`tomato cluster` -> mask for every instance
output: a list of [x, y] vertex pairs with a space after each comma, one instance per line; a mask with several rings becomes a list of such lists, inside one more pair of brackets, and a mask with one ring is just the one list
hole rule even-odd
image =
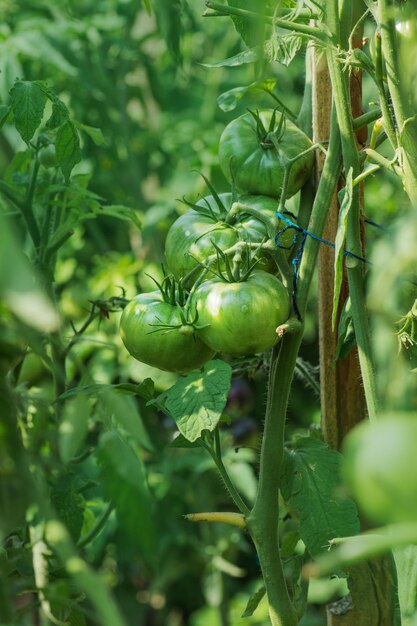
[[[292, 161], [287, 178], [286, 197], [295, 194], [304, 183], [312, 167], [311, 143], [308, 137], [276, 111], [267, 110], [254, 113], [250, 112], [231, 122], [224, 131], [220, 140], [219, 153], [221, 169], [232, 184], [232, 193], [217, 194], [210, 182], [206, 180], [211, 193], [194, 204], [189, 203], [189, 210], [173, 223], [166, 238], [166, 262], [169, 273], [157, 291], [137, 295], [125, 308], [121, 320], [121, 336], [128, 351], [138, 360], [161, 369], [182, 373], [201, 366], [216, 353], [237, 357], [253, 355], [270, 349], [280, 340], [276, 329], [289, 318], [291, 307], [288, 292], [278, 277], [274, 236], [283, 226], [276, 216], [277, 199], [282, 192], [285, 168]], [[293, 234], [289, 232], [280, 239], [281, 246], [291, 248]]]

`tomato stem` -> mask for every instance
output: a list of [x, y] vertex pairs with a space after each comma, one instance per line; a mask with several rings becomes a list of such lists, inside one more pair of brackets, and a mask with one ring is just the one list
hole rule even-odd
[[208, 451], [214, 462], [232, 499], [241, 513], [247, 518], [250, 514], [250, 510], [237, 490], [230, 478], [224, 465], [222, 458], [220, 440], [218, 429], [216, 429], [214, 435], [214, 446], [212, 441], [202, 439], [202, 446]]

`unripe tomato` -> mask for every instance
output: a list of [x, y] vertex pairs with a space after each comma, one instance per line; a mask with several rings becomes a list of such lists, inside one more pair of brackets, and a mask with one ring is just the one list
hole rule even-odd
[[38, 155], [38, 159], [41, 165], [47, 168], [57, 167], [58, 165], [55, 146], [52, 144], [50, 144], [45, 147], [40, 149]]
[[214, 355], [213, 350], [203, 343], [199, 338], [191, 325], [184, 324], [180, 314], [180, 308], [164, 301], [160, 291], [138, 294], [126, 307], [123, 312], [120, 323], [120, 331], [122, 339], [127, 349], [133, 357], [142, 362], [160, 369], [180, 373], [186, 372], [201, 366]]
[[364, 422], [355, 428], [346, 438], [343, 450], [345, 456], [342, 471], [347, 484], [351, 490], [364, 514], [372, 521], [378, 524], [396, 522], [417, 521], [417, 413], [412, 414], [390, 414], [382, 417], [375, 423]]
[[193, 303], [198, 313], [198, 322], [201, 327], [200, 334], [202, 340], [215, 351], [234, 356], [247, 356], [268, 350], [274, 346], [280, 339], [275, 329], [287, 320], [290, 314], [290, 300], [287, 290], [277, 277], [260, 270], [254, 270], [245, 281], [231, 283], [216, 279], [205, 281], [197, 289], [193, 297]]
[[[252, 194], [259, 194], [279, 198], [281, 193], [285, 165], [287, 161], [297, 156], [312, 146], [311, 140], [294, 124], [288, 120], [282, 121], [280, 113], [276, 112], [272, 131], [263, 133], [251, 113], [247, 113], [232, 121], [225, 129], [220, 139], [219, 150], [220, 165], [225, 176], [230, 182], [234, 181], [239, 191]], [[292, 167], [287, 192], [287, 198], [295, 194], [303, 185], [306, 181], [312, 168], [314, 156], [312, 151], [296, 161]], [[265, 130], [268, 130], [274, 115], [274, 110], [264, 110], [259, 112], [259, 118]], [[272, 140], [272, 136], [276, 141], [276, 146]]]
[[[267, 228], [264, 223], [248, 214], [240, 213], [229, 224], [225, 221], [227, 213], [231, 209], [233, 202], [233, 195], [229, 193], [218, 194], [225, 208], [225, 215], [220, 214], [219, 209], [213, 196], [208, 196], [198, 201], [197, 205], [203, 209], [211, 208], [213, 214], [202, 214], [192, 208], [175, 221], [168, 232], [165, 247], [167, 266], [174, 276], [179, 279], [185, 276], [198, 265], [198, 262], [204, 262], [206, 258], [216, 252], [215, 244], [222, 250], [229, 248], [239, 241], [245, 241], [251, 243], [260, 243], [268, 238]], [[275, 219], [275, 212], [277, 208], [277, 200], [264, 196], [257, 196], [245, 195], [238, 198], [239, 203], [258, 211], [270, 220]], [[259, 269], [274, 273], [277, 269], [275, 263], [269, 254], [261, 251], [257, 256], [259, 260]], [[293, 232], [287, 230], [282, 239], [281, 244], [290, 247], [293, 240]], [[277, 227], [277, 233], [284, 225], [281, 220], [276, 219]]]

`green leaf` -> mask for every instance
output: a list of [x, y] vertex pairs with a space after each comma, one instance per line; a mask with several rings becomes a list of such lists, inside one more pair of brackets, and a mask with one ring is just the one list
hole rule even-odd
[[265, 43], [265, 48], [266, 56], [269, 61], [276, 61], [285, 66], [289, 65], [303, 44], [304, 38], [302, 35], [295, 33], [289, 33], [284, 35], [279, 34], [275, 34], [269, 41]]
[[48, 98], [52, 103], [52, 113], [45, 126], [46, 129], [51, 130], [57, 128], [66, 122], [69, 118], [69, 113], [68, 109], [65, 104], [53, 91], [48, 89], [47, 94]]
[[89, 126], [79, 122], [74, 122], [75, 126], [80, 130], [86, 133], [93, 141], [95, 145], [99, 146], [108, 145], [108, 143], [103, 134], [101, 129], [95, 127]]
[[120, 437], [115, 431], [104, 433], [100, 438], [97, 453], [105, 492], [115, 505], [119, 522], [129, 535], [132, 542], [140, 548], [144, 556], [150, 564], [154, 564], [156, 552], [156, 537], [151, 512], [151, 503], [147, 485], [144, 466], [140, 458], [130, 445]]
[[249, 10], [258, 15], [249, 18], [237, 16], [231, 16], [236, 29], [242, 38], [246, 45], [251, 46], [262, 43], [264, 36], [265, 22], [263, 16], [265, 14], [266, 4], [265, 0], [227, 0], [227, 4], [232, 7], [236, 8]]
[[228, 364], [220, 360], [213, 360], [206, 363], [202, 372], [198, 370], [192, 372], [188, 375], [179, 379], [174, 386], [157, 398], [157, 404], [173, 418], [177, 425], [180, 432], [188, 441], [193, 442], [200, 438], [204, 430], [214, 431], [220, 419], [227, 400], [228, 393], [230, 389], [232, 369]]
[[348, 215], [352, 204], [353, 194], [353, 169], [350, 167], [346, 180], [346, 185], [339, 193], [339, 199], [341, 202], [338, 221], [338, 226], [335, 243], [335, 267], [334, 271], [335, 277], [333, 302], [332, 323], [332, 330], [334, 333], [336, 322], [343, 275], [344, 241], [345, 243]]
[[353, 535], [359, 532], [359, 522], [355, 505], [351, 500], [342, 497], [338, 492], [340, 485], [340, 466], [342, 457], [339, 452], [329, 449], [325, 443], [319, 440], [311, 438], [301, 438], [296, 441], [294, 449], [288, 452], [285, 458], [281, 489], [284, 498], [300, 518], [300, 535], [312, 557], [326, 550], [330, 540], [336, 537], [343, 537]]
[[85, 395], [79, 395], [65, 403], [63, 413], [62, 419], [59, 426], [59, 436], [58, 443], [61, 459], [66, 464], [79, 452], [81, 447], [85, 440], [88, 431], [89, 413], [89, 405]]
[[266, 593], [266, 589], [264, 585], [251, 595], [249, 599], [244, 612], [241, 617], [243, 618], [252, 616]]
[[76, 542], [80, 536], [83, 523], [85, 504], [84, 498], [77, 491], [75, 485], [75, 476], [70, 472], [59, 477], [51, 492], [51, 503], [59, 519], [66, 527], [72, 539]]
[[28, 144], [41, 123], [47, 99], [44, 86], [40, 82], [23, 81], [17, 80], [10, 92], [11, 98], [11, 106], [13, 113], [16, 128], [24, 141]]
[[57, 134], [55, 143], [56, 153], [58, 163], [61, 168], [65, 178], [66, 182], [68, 182], [73, 168], [81, 159], [80, 143], [78, 133], [72, 121], [67, 120], [59, 129]]
[[101, 208], [100, 214], [107, 215], [119, 219], [127, 221], [131, 221], [138, 229], [141, 229], [142, 224], [139, 218], [136, 210], [126, 206], [122, 205], [108, 205]]
[[245, 95], [267, 91], [272, 91], [276, 85], [276, 79], [267, 79], [254, 82], [247, 86], [233, 88], [219, 95], [217, 101], [221, 110], [228, 112], [234, 110], [237, 106], [239, 102]]
[[151, 378], [147, 378], [139, 384], [126, 383], [116, 384], [105, 384], [97, 383], [80, 387], [75, 387], [65, 392], [59, 396], [60, 401], [81, 394], [97, 395], [102, 392], [113, 390], [116, 392], [128, 395], [137, 395], [149, 401], [154, 395], [154, 384]]
[[231, 57], [215, 63], [202, 63], [201, 65], [208, 68], [227, 67], [236, 67], [245, 64], [254, 63], [264, 57], [264, 51], [262, 46], [256, 46], [248, 49]]
[[107, 413], [110, 415], [112, 422], [116, 427], [119, 432], [121, 428], [123, 433], [133, 440], [135, 444], [148, 450], [153, 452], [153, 447], [138, 410], [138, 406], [133, 397], [116, 393], [113, 389], [102, 392], [101, 399]]

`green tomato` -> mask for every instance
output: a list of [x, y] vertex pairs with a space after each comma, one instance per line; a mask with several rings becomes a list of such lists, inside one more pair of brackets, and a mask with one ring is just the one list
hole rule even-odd
[[[168, 233], [165, 245], [167, 265], [174, 276], [180, 280], [208, 257], [216, 252], [215, 245], [224, 250], [241, 241], [253, 243], [260, 243], [268, 238], [266, 226], [263, 222], [247, 214], [240, 213], [229, 223], [225, 222], [226, 215], [221, 215], [219, 209], [213, 196], [208, 196], [198, 201], [197, 205], [203, 208], [212, 210], [213, 215], [202, 214], [192, 208], [174, 222]], [[269, 197], [245, 195], [238, 197], [238, 202], [258, 211], [270, 219], [274, 219], [277, 206], [276, 200]], [[258, 256], [259, 262], [259, 269], [274, 273], [276, 272], [276, 264], [267, 252], [260, 252]], [[233, 203], [233, 194], [224, 192], [220, 197], [226, 213], [230, 211]], [[285, 246], [291, 247], [294, 234], [290, 231], [284, 234], [281, 243]], [[277, 232], [285, 226], [281, 220], [277, 220]]]
[[364, 422], [358, 426], [346, 437], [343, 450], [345, 456], [342, 469], [345, 480], [351, 490], [364, 514], [373, 522], [380, 524], [398, 522], [417, 521], [417, 456], [416, 452], [417, 432], [417, 414], [409, 414], [384, 415], [375, 423]]
[[[284, 175], [284, 168], [287, 161], [295, 157], [312, 146], [310, 139], [296, 126], [290, 121], [286, 119], [283, 124], [282, 133], [278, 134], [281, 119], [281, 115], [277, 111], [274, 127], [272, 132], [258, 134], [256, 121], [249, 112], [234, 120], [225, 128], [220, 139], [219, 150], [219, 158], [222, 171], [229, 182], [234, 181], [239, 191], [254, 194], [259, 194], [280, 198]], [[286, 197], [288, 198], [295, 194], [305, 183], [313, 166], [314, 156], [312, 151], [296, 160], [291, 169]], [[265, 129], [268, 129], [274, 112], [270, 110], [259, 111], [259, 117]], [[271, 135], [275, 137], [277, 148], [270, 139]]]
[[138, 295], [127, 305], [122, 314], [120, 324], [120, 333], [126, 348], [133, 357], [142, 362], [157, 368], [173, 372], [183, 373], [200, 367], [213, 356], [213, 350], [208, 347], [198, 337], [191, 325], [184, 324], [181, 315], [181, 308], [164, 301], [160, 292], [157, 291]]
[[290, 300], [287, 290], [276, 276], [260, 270], [254, 270], [246, 281], [229, 283], [216, 279], [205, 281], [197, 289], [193, 297], [193, 303], [198, 313], [198, 322], [201, 327], [200, 334], [202, 340], [215, 351], [234, 356], [247, 356], [268, 350], [274, 346], [280, 339], [275, 329], [287, 320], [290, 314]]
[[58, 164], [55, 146], [52, 144], [50, 144], [45, 147], [40, 149], [38, 155], [39, 163], [46, 168], [58, 167]]

